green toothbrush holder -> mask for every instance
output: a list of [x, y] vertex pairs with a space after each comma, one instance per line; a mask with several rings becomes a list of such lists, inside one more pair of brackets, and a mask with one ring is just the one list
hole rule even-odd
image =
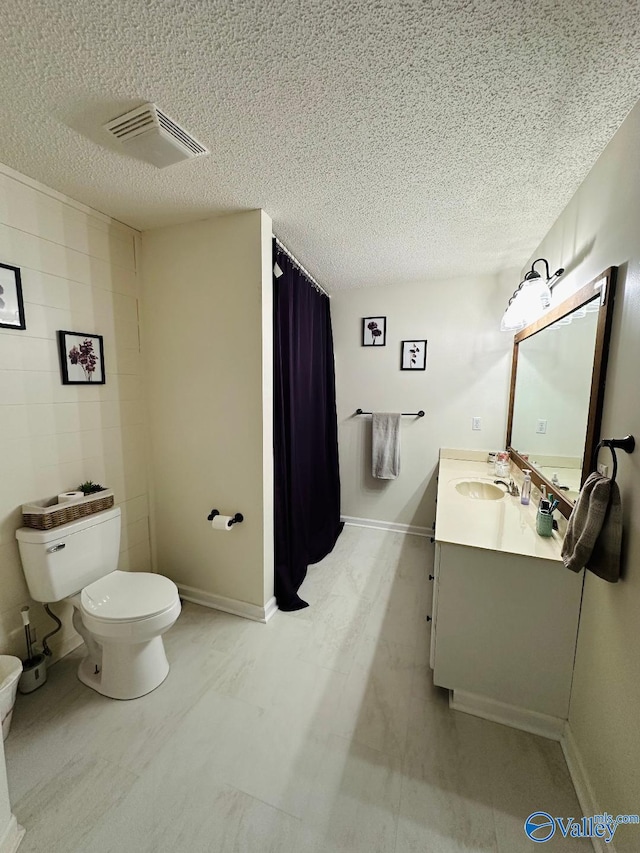
[[536, 518], [536, 530], [539, 535], [545, 537], [551, 537], [553, 533], [553, 515], [550, 513], [544, 513], [538, 510]]

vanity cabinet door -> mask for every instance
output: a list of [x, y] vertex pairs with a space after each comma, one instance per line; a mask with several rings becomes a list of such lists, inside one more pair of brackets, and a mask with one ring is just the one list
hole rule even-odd
[[567, 719], [581, 597], [582, 577], [565, 569], [560, 562], [447, 544], [439, 548], [436, 586], [437, 604], [432, 632], [432, 665], [436, 685], [560, 719]]
[[430, 582], [433, 584], [431, 615], [431, 620], [430, 653], [429, 660], [431, 669], [435, 669], [436, 628], [438, 599], [439, 577], [441, 546], [436, 542], [434, 554], [434, 564]]

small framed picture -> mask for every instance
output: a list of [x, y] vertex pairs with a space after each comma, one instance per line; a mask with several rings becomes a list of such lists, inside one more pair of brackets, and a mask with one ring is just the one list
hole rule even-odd
[[362, 346], [386, 346], [386, 317], [368, 317], [362, 319]]
[[24, 330], [26, 326], [22, 290], [20, 268], [0, 263], [0, 328], [8, 328]]
[[401, 370], [426, 370], [427, 340], [410, 340], [401, 342]]
[[105, 384], [106, 379], [102, 336], [90, 333], [83, 333], [59, 330], [58, 337], [61, 365], [62, 381], [65, 385]]

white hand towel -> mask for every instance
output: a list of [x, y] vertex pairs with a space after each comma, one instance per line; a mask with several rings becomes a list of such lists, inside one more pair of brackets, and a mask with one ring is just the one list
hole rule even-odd
[[400, 413], [373, 413], [372, 418], [372, 476], [381, 479], [396, 479], [400, 471]]

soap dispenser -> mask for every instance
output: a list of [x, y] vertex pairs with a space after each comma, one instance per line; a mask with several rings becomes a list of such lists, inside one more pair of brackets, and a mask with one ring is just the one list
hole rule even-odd
[[526, 505], [530, 504], [531, 484], [531, 469], [523, 469], [524, 477], [521, 494], [521, 504]]

